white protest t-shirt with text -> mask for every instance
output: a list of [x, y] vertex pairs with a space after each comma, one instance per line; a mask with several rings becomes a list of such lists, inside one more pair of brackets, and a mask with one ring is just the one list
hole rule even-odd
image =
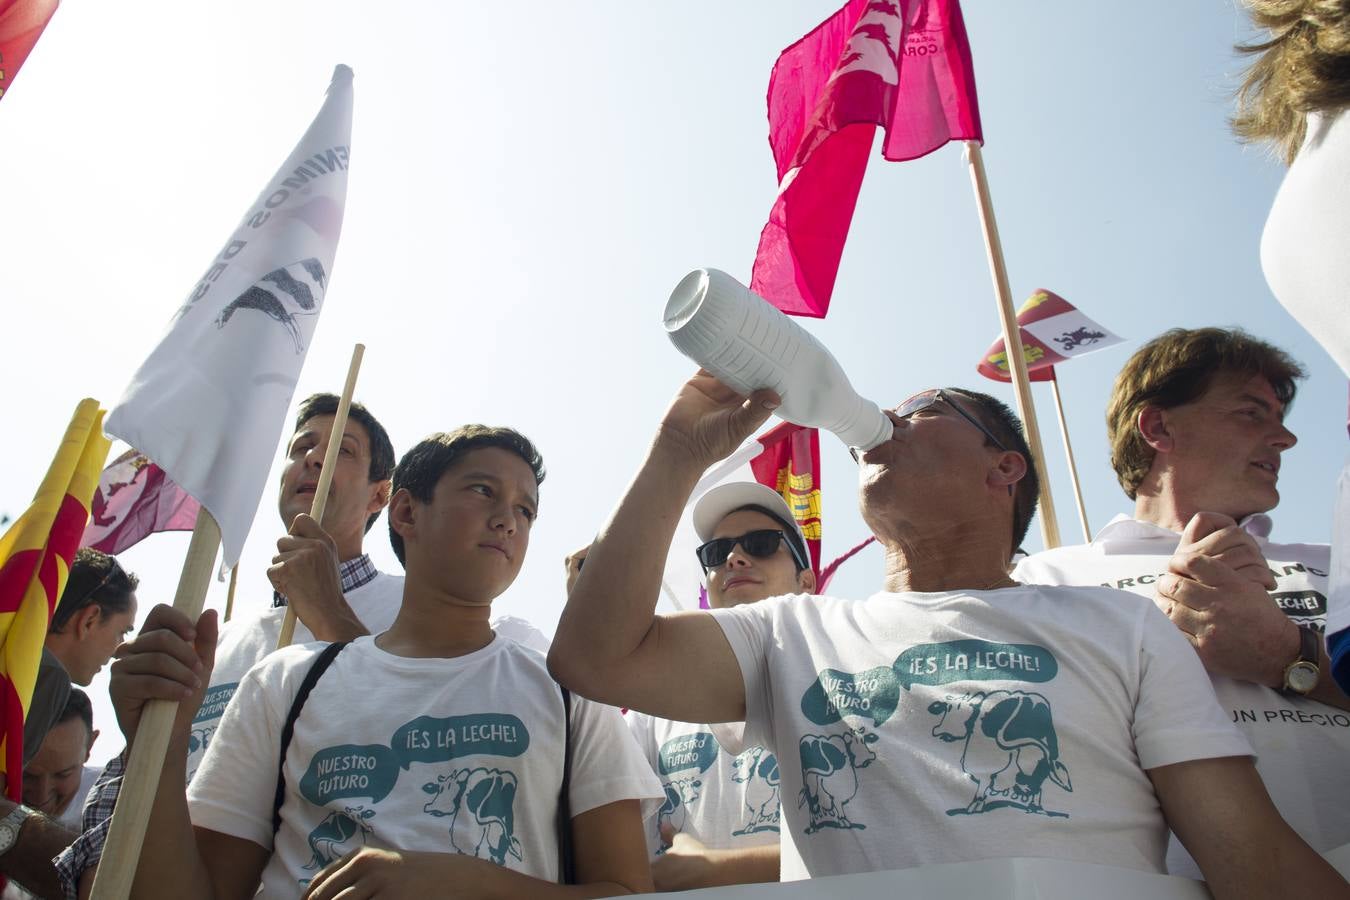
[[[273, 843], [272, 810], [282, 725], [300, 685], [323, 645], [314, 644], [277, 651], [241, 679], [216, 736], [187, 793], [193, 825], [252, 841], [273, 851], [262, 877], [262, 898], [295, 898], [324, 866], [363, 846], [476, 856], [541, 879], [556, 881], [559, 873], [556, 821], [563, 766], [563, 700], [541, 654], [499, 636], [483, 649], [452, 659], [401, 658], [378, 649], [372, 636], [359, 639], [341, 651], [312, 691], [296, 724], [285, 762], [286, 795], [281, 828]], [[643, 799], [645, 814], [655, 811], [661, 788], [625, 728], [617, 710], [573, 696], [571, 734], [574, 752], [570, 799], [572, 816], [620, 800]]]
[[660, 826], [664, 823], [713, 849], [736, 849], [778, 844], [780, 823], [779, 771], [776, 756], [760, 745], [729, 750], [715, 736], [726, 728], [677, 722], [632, 711], [627, 714], [630, 730], [665, 791], [665, 798], [657, 813], [648, 823], [648, 848], [654, 858], [669, 848], [661, 839]]
[[[1304, 697], [1288, 696], [1263, 685], [1212, 675], [1215, 692], [1225, 713], [1249, 741], [1255, 753], [1257, 769], [1282, 816], [1314, 850], [1323, 853], [1350, 842], [1350, 805], [1343, 800], [1350, 790], [1350, 713]], [[1179, 533], [1122, 515], [1101, 529], [1091, 544], [1056, 548], [1033, 555], [1019, 564], [1012, 576], [1021, 582], [1040, 584], [1098, 584], [1128, 591], [1151, 600], [1181, 539]], [[1256, 514], [1241, 523], [1255, 538], [1278, 585], [1269, 595], [1294, 623], [1322, 632], [1326, 623], [1330, 546], [1323, 544], [1282, 544], [1269, 541], [1270, 518]], [[1175, 837], [1168, 850], [1168, 870], [1172, 873], [1200, 879], [1200, 869]]]
[[1250, 754], [1248, 746], [1222, 713], [1200, 663], [1176, 629], [1150, 602], [1105, 588], [1011, 588], [1000, 590], [877, 594], [862, 601], [798, 594], [711, 613], [722, 627], [740, 664], [746, 690], [746, 743], [762, 743], [778, 755], [782, 779], [782, 876], [784, 880], [1002, 857], [1044, 857], [1162, 872], [1168, 830], [1146, 769], [1196, 759]]

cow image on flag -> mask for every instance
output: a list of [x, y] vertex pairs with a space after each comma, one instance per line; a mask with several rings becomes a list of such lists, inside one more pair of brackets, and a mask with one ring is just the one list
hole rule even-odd
[[[1251, 748], [1218, 705], [1202, 665], [1185, 639], [1148, 599], [1110, 588], [1025, 586], [1008, 577], [1008, 561], [1030, 526], [1039, 492], [1037, 466], [1016, 415], [991, 396], [957, 386], [921, 392], [889, 414], [892, 437], [860, 455], [859, 500], [862, 518], [883, 547], [885, 568], [876, 593], [865, 598], [794, 594], [718, 609], [659, 614], [660, 568], [682, 508], [706, 470], [736, 450], [782, 402], [769, 389], [741, 395], [702, 371], [678, 389], [629, 488], [597, 536], [560, 619], [548, 660], [558, 682], [597, 700], [673, 721], [743, 723], [737, 741], [714, 734], [727, 753], [758, 745], [776, 756], [780, 798], [781, 874], [785, 880], [1005, 857], [1040, 857], [1163, 873], [1169, 827], [1186, 837], [1215, 897], [1276, 896], [1294, 884], [1313, 895], [1343, 895], [1348, 885], [1282, 820], [1253, 769]], [[687, 805], [702, 760], [688, 737], [669, 749], [676, 799]], [[720, 534], [743, 547], [743, 524]], [[729, 541], [710, 547], [704, 563], [717, 562]]]

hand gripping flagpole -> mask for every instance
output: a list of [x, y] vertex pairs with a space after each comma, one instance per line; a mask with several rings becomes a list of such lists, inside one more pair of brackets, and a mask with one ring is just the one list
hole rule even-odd
[[[179, 703], [154, 699], [145, 705], [130, 751], [122, 789], [117, 800], [90, 900], [126, 900], [131, 890], [166, 756]], [[219, 526], [204, 506], [199, 509], [174, 601], [174, 607], [195, 623], [201, 613], [221, 539]]]
[[[354, 390], [365, 348], [363, 344], [357, 343], [354, 348], [345, 385], [335, 415], [311, 509], [310, 515], [322, 528], [322, 521], [337, 459], [348, 416]], [[293, 608], [288, 604], [277, 644], [278, 649], [289, 646], [292, 642], [297, 619]]]
[[1091, 543], [1092, 536], [1081, 491], [1080, 484], [1059, 388], [1056, 367], [1051, 367], [1050, 383], [1064, 445], [1080, 523], [1083, 531], [1085, 543]]
[[1019, 413], [1022, 419], [1029, 448], [1042, 467], [1040, 483], [1040, 523], [1045, 550], [1059, 546], [1061, 542], [1034, 406], [1006, 265], [992, 205], [980, 144], [976, 141], [965, 141], [965, 157], [969, 166], [998, 306], [1004, 340]]

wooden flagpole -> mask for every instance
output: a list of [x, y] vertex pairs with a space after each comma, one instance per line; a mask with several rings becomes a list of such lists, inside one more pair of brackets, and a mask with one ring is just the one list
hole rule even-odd
[[965, 141], [965, 157], [969, 166], [993, 282], [1018, 410], [1024, 425], [1028, 446], [1041, 466], [1039, 514], [1044, 546], [1049, 549], [1060, 545], [1060, 537], [1030, 385], [1003, 252], [996, 222], [979, 141]]
[[[171, 736], [172, 728], [179, 704], [173, 701], [155, 700], [145, 704], [130, 752], [122, 788], [117, 801], [90, 900], [126, 900], [130, 893]], [[202, 610], [220, 542], [220, 528], [203, 505], [199, 510], [175, 596], [174, 607], [195, 623]]]
[[[337, 459], [365, 347], [358, 342], [354, 348], [345, 385], [335, 415], [310, 513], [311, 517], [321, 525]], [[277, 645], [278, 649], [288, 646], [292, 643], [297, 617], [292, 607], [288, 606], [284, 618]]]
[[1052, 367], [1050, 381], [1058, 419], [1069, 467], [1069, 471], [1080, 523], [1083, 531], [1085, 543], [1091, 543], [1092, 536], [1081, 492], [1080, 484], [1066, 420], [1062, 404], [1062, 400], [1058, 385], [1056, 370]]
[[228, 588], [226, 605], [222, 621], [229, 622], [232, 616], [238, 577], [238, 563], [231, 570], [231, 574]]

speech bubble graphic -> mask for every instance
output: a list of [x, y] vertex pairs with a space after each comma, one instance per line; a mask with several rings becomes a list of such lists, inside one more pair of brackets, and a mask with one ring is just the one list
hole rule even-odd
[[484, 713], [442, 718], [421, 716], [395, 730], [390, 744], [403, 769], [408, 769], [413, 762], [436, 763], [471, 755], [489, 755], [515, 758], [525, 752], [530, 742], [528, 731], [520, 719], [511, 714]]
[[354, 745], [346, 744], [323, 749], [315, 754], [300, 783], [300, 793], [314, 806], [324, 806], [333, 799], [363, 797], [377, 803], [389, 794], [396, 782], [399, 774], [397, 757], [389, 747], [381, 745]]
[[834, 669], [824, 669], [804, 694], [801, 703], [803, 714], [815, 724], [826, 725], [841, 721], [842, 716], [848, 715], [871, 719], [877, 725], [883, 724], [893, 715], [898, 705], [900, 686], [892, 669], [887, 667], [877, 667], [858, 674], [847, 673]]
[[238, 687], [238, 682], [231, 682], [210, 687], [205, 694], [197, 712], [194, 717], [193, 724], [221, 718], [230, 700]]
[[973, 639], [917, 645], [906, 650], [895, 660], [894, 673], [900, 684], [908, 691], [914, 684], [939, 685], [959, 681], [984, 681], [1007, 680], [1038, 683], [1050, 681], [1057, 673], [1057, 662], [1050, 651], [1037, 645], [996, 643]]
[[680, 771], [693, 769], [703, 773], [712, 765], [721, 747], [710, 732], [698, 732], [671, 738], [662, 745], [658, 753], [659, 773], [664, 776]]

